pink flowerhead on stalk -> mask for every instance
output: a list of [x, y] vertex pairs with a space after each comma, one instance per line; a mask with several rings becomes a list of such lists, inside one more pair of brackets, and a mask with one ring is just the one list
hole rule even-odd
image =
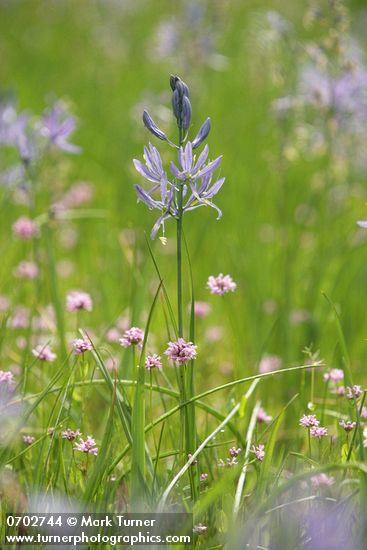
[[315, 415], [303, 415], [300, 420], [299, 423], [300, 426], [308, 428], [315, 427], [319, 426], [319, 422], [316, 417]]
[[120, 345], [126, 348], [127, 348], [133, 345], [137, 345], [141, 347], [144, 339], [144, 333], [142, 329], [135, 327], [131, 327], [131, 328], [125, 331], [122, 338], [119, 339]]
[[319, 474], [311, 477], [310, 481], [313, 488], [318, 488], [322, 486], [330, 486], [334, 484], [335, 482], [335, 478], [327, 475], [325, 473], [321, 473]]
[[259, 407], [257, 414], [257, 421], [260, 423], [269, 423], [272, 421], [273, 417], [268, 415], [265, 410], [261, 407]]
[[253, 446], [251, 450], [255, 455], [257, 459], [257, 460], [262, 461], [264, 460], [265, 454], [265, 446], [262, 444], [261, 444], [257, 446]]
[[365, 406], [363, 406], [361, 411], [360, 413], [360, 417], [364, 419], [367, 419], [367, 407]]
[[202, 473], [201, 475], [200, 473], [200, 478], [199, 478], [201, 482], [206, 482], [208, 479], [208, 474], [206, 473]]
[[325, 373], [323, 377], [325, 382], [330, 381], [335, 382], [335, 383], [343, 380], [344, 378], [344, 373], [342, 369], [334, 368]]
[[37, 264], [31, 261], [21, 261], [17, 266], [14, 271], [14, 273], [17, 278], [33, 280], [37, 278], [39, 274], [39, 270]]
[[182, 365], [192, 360], [196, 359], [197, 355], [197, 346], [190, 342], [186, 342], [183, 338], [179, 338], [176, 342], [169, 342], [167, 350], [163, 353], [169, 357], [169, 359], [178, 365]]
[[93, 307], [93, 303], [90, 295], [87, 293], [79, 291], [71, 291], [66, 298], [66, 307], [68, 311], [73, 312], [83, 310], [88, 311], [92, 311]]
[[260, 374], [271, 372], [275, 370], [279, 370], [281, 368], [282, 362], [281, 358], [275, 355], [265, 355], [260, 361], [258, 369]]
[[218, 295], [223, 295], [230, 292], [234, 292], [236, 290], [237, 286], [230, 275], [224, 275], [221, 273], [217, 276], [209, 276], [207, 283], [207, 288], [210, 290], [211, 294]]
[[4, 371], [0, 370], [0, 385], [3, 385], [10, 386], [14, 383], [13, 374], [12, 372], [8, 371]]
[[92, 436], [87, 436], [87, 440], [83, 440], [80, 436], [79, 441], [79, 443], [75, 443], [74, 451], [75, 450], [85, 453], [96, 455], [98, 454], [98, 448], [96, 447], [96, 443]]
[[47, 345], [38, 344], [32, 351], [32, 354], [38, 359], [42, 361], [48, 362], [52, 362], [56, 360], [57, 356], [56, 354], [52, 352], [51, 348]]
[[347, 433], [353, 430], [356, 426], [356, 422], [352, 421], [349, 421], [341, 420], [339, 424]]
[[81, 339], [76, 339], [72, 342], [73, 350], [74, 348], [74, 353], [78, 355], [79, 354], [85, 353], [86, 351], [90, 351], [92, 350], [92, 346], [91, 342], [87, 339], [85, 339], [79, 338]]
[[240, 453], [241, 452], [241, 448], [237, 448], [234, 446], [229, 449], [229, 453], [231, 457], [237, 457]]
[[361, 386], [359, 385], [353, 385], [353, 387], [346, 387], [346, 395], [347, 399], [359, 399], [363, 393], [363, 390]]
[[335, 389], [335, 394], [339, 397], [344, 397], [346, 393], [346, 388], [344, 386], [340, 386]]
[[310, 434], [312, 437], [320, 439], [326, 436], [327, 436], [328, 430], [327, 432], [327, 428], [318, 426], [312, 426], [310, 429]]
[[161, 357], [156, 354], [152, 354], [154, 355], [148, 355], [146, 358], [145, 363], [145, 367], [150, 370], [155, 368], [162, 369], [162, 366]]
[[39, 234], [39, 229], [37, 224], [30, 219], [26, 217], [20, 217], [13, 225], [12, 227], [14, 235], [21, 239], [28, 240], [32, 239], [33, 237], [37, 237]]
[[82, 434], [81, 433], [78, 429], [75, 431], [71, 430], [69, 428], [62, 432], [62, 438], [66, 439], [69, 441], [73, 441], [78, 437]]
[[29, 435], [25, 435], [24, 437], [23, 435], [23, 442], [28, 445], [31, 445], [35, 440], [35, 438], [34, 437]]

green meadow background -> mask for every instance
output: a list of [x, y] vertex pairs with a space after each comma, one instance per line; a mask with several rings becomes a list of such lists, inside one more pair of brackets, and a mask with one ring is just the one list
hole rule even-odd
[[[335, 324], [323, 292], [336, 304], [342, 319], [356, 383], [366, 383], [365, 367], [367, 358], [367, 234], [357, 228], [356, 220], [367, 218], [367, 181], [363, 175], [356, 181], [336, 175], [336, 202], [318, 184], [325, 174], [325, 160], [305, 158], [301, 150], [296, 152], [296, 159], [285, 166], [279, 154], [282, 137], [271, 109], [272, 100], [287, 94], [285, 83], [295, 78], [297, 67], [287, 48], [270, 52], [257, 41], [257, 19], [268, 10], [277, 10], [293, 24], [293, 32], [301, 38], [307, 36], [302, 24], [307, 2], [220, 0], [201, 2], [216, 33], [215, 51], [228, 58], [224, 70], [215, 70], [187, 51], [185, 41], [179, 54], [159, 60], [152, 59], [154, 36], [161, 18], [180, 17], [186, 2], [154, 0], [120, 1], [13, 1], [0, 1], [0, 85], [2, 93], [15, 95], [19, 109], [39, 114], [52, 99], [66, 99], [80, 122], [72, 141], [82, 146], [83, 154], [64, 160], [64, 179], [66, 187], [77, 181], [89, 181], [95, 190], [92, 207], [104, 212], [102, 218], [74, 221], [79, 236], [76, 246], [67, 252], [57, 243], [56, 257], [70, 259], [76, 264], [72, 277], [59, 280], [61, 295], [76, 287], [91, 293], [96, 305], [86, 322], [98, 339], [125, 309], [133, 304], [132, 318], [140, 323], [140, 312], [149, 307], [157, 278], [144, 239], [144, 231], [148, 236], [156, 216], [136, 201], [133, 184], [141, 182], [131, 160], [142, 157], [143, 145], [154, 138], [144, 129], [139, 112], [156, 96], [170, 109], [169, 75], [176, 72], [190, 86], [193, 111], [191, 137], [209, 115], [213, 126], [208, 140], [212, 158], [223, 154], [221, 171], [227, 180], [216, 200], [224, 215], [219, 222], [213, 209], [200, 209], [185, 216], [184, 228], [192, 259], [196, 299], [209, 301], [213, 307], [209, 317], [197, 322], [199, 357], [195, 379], [200, 390], [257, 372], [257, 363], [264, 353], [280, 355], [285, 367], [304, 363], [303, 348], [311, 346], [332, 367], [341, 366]], [[24, 255], [23, 245], [11, 239], [11, 225], [25, 210], [10, 202], [6, 192], [1, 194], [0, 292], [20, 302], [24, 292], [23, 283], [14, 282], [12, 268]], [[174, 303], [175, 225], [166, 224], [167, 247], [158, 240], [152, 246]], [[281, 396], [281, 404], [299, 388], [298, 377], [290, 375], [262, 385], [262, 398], [274, 402]], [[238, 292], [224, 299], [210, 296], [205, 287], [209, 274], [230, 273], [238, 285]], [[135, 229], [140, 261], [136, 268], [120, 235], [125, 229]], [[352, 26], [364, 45], [359, 14], [365, 3], [351, 2]], [[203, 337], [208, 326], [223, 326], [224, 334], [220, 341], [208, 344]], [[167, 160], [174, 159], [175, 152], [160, 142], [154, 142]], [[59, 186], [50, 173], [42, 183], [51, 192]], [[158, 316], [151, 330], [158, 335], [163, 328], [163, 317]], [[42, 290], [45, 305], [50, 301], [46, 277]], [[278, 66], [283, 78], [277, 84], [272, 77]], [[177, 129], [167, 122], [161, 125], [174, 136]], [[290, 321], [300, 313], [305, 318], [300, 324]]]

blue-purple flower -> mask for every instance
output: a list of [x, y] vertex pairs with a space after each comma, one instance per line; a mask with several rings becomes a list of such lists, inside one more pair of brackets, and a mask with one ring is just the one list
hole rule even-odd
[[159, 229], [170, 217], [177, 218], [178, 214], [177, 197], [179, 185], [183, 185], [183, 191], [184, 203], [182, 207], [183, 212], [193, 210], [201, 206], [209, 206], [217, 209], [219, 219], [222, 214], [220, 209], [210, 200], [217, 194], [224, 182], [225, 178], [214, 179], [213, 176], [221, 161], [221, 157], [206, 163], [210, 149], [207, 144], [197, 159], [193, 154], [191, 142], [187, 142], [186, 148], [180, 147], [178, 153], [179, 168], [171, 161], [170, 168], [174, 179], [170, 182], [158, 151], [152, 144], [144, 148], [144, 156], [145, 164], [138, 160], [134, 159], [134, 165], [137, 171], [148, 181], [154, 184], [149, 190], [145, 190], [139, 185], [135, 185], [138, 200], [143, 202], [151, 209], [159, 209], [162, 213], [154, 225], [151, 235], [154, 239]]
[[76, 121], [75, 117], [69, 115], [61, 105], [55, 104], [50, 110], [46, 111], [41, 120], [40, 125], [40, 131], [41, 135], [47, 138], [52, 145], [66, 152], [73, 153], [75, 154], [80, 152], [81, 148], [69, 142], [68, 139], [75, 130], [76, 126]]

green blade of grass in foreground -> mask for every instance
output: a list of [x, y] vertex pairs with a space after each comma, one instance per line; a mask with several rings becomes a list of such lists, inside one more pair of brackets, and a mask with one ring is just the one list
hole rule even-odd
[[133, 407], [132, 420], [132, 458], [131, 481], [130, 489], [131, 505], [134, 511], [144, 507], [144, 501], [149, 492], [145, 477], [145, 458], [146, 452], [145, 437], [145, 352], [152, 318], [160, 291], [162, 286], [162, 282], [160, 282], [154, 297], [149, 313], [144, 334], [143, 344], [139, 360], [137, 382]]

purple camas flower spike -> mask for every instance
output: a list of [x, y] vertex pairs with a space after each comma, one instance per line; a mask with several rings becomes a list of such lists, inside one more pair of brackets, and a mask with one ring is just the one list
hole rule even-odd
[[[216, 178], [214, 174], [221, 162], [222, 156], [209, 160], [209, 148], [207, 144], [197, 158], [193, 152], [206, 138], [210, 130], [210, 118], [206, 119], [195, 138], [194, 142], [188, 141], [183, 148], [182, 142], [186, 139], [186, 134], [191, 122], [192, 113], [188, 86], [177, 76], [171, 76], [170, 83], [173, 93], [172, 99], [173, 111], [180, 129], [180, 143], [178, 149], [178, 165], [172, 162], [170, 164], [170, 175], [164, 168], [160, 154], [156, 148], [151, 144], [144, 148], [144, 162], [133, 158], [134, 167], [142, 177], [153, 185], [146, 189], [139, 185], [135, 185], [138, 200], [144, 203], [150, 210], [155, 209], [160, 210], [160, 215], [154, 225], [151, 234], [153, 240], [162, 226], [164, 235], [164, 223], [171, 218], [178, 220], [186, 212], [197, 209], [202, 206], [210, 206], [218, 212], [217, 220], [222, 216], [222, 212], [212, 201], [213, 197], [219, 192], [225, 181], [224, 177]], [[176, 147], [158, 127], [151, 118], [147, 111], [144, 111], [143, 120], [148, 129], [157, 137]]]
[[193, 149], [194, 149], [200, 146], [203, 141], [205, 140], [209, 133], [211, 128], [211, 122], [209, 117], [208, 117], [201, 127], [198, 133], [194, 139], [192, 143], [192, 145]]
[[167, 141], [168, 139], [165, 133], [155, 124], [153, 120], [149, 114], [145, 109], [143, 115], [143, 120], [144, 124], [149, 131], [155, 136], [159, 139], [164, 140], [162, 141]]

